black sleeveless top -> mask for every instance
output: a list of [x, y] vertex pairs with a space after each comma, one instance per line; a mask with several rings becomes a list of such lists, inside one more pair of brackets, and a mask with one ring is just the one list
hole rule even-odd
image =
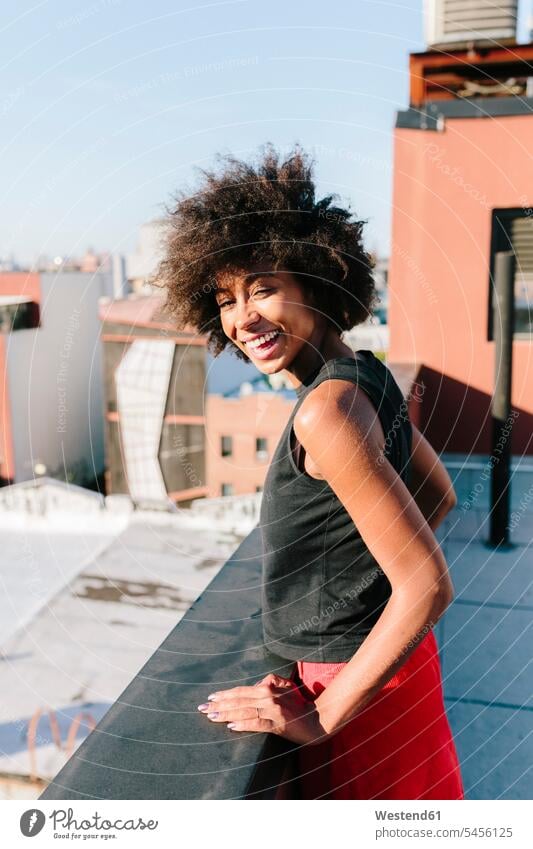
[[335, 378], [349, 380], [359, 385], [372, 401], [380, 420], [385, 436], [385, 455], [408, 486], [412, 434], [406, 402], [390, 370], [371, 351], [363, 350], [351, 356], [331, 359], [313, 372], [296, 390], [298, 398], [272, 458], [265, 480], [259, 520], [263, 546], [262, 617], [264, 642], [267, 649], [283, 658], [319, 662], [342, 662], [351, 658], [378, 619], [391, 593], [389, 581], [368, 549], [346, 509], [327, 483], [299, 470], [292, 454], [292, 424], [297, 411], [306, 395], [322, 381]]

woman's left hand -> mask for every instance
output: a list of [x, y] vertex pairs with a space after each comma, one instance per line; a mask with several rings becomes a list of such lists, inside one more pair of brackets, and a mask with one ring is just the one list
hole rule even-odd
[[317, 744], [323, 742], [329, 735], [321, 725], [314, 701], [305, 698], [296, 684], [289, 679], [273, 674], [269, 674], [255, 685], [238, 687], [213, 693], [207, 703], [199, 706], [198, 710], [206, 714], [211, 721], [221, 723], [229, 723], [228, 727], [233, 731], [266, 732], [273, 733], [300, 744]]

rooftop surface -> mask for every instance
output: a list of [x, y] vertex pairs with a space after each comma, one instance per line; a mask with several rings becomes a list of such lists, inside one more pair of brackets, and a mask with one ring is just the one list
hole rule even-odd
[[[487, 543], [489, 531], [488, 486], [481, 484], [484, 466], [464, 470], [454, 483], [459, 503], [436, 532], [450, 570], [455, 589], [455, 600], [436, 627], [443, 673], [445, 701], [461, 764], [467, 799], [533, 799], [533, 695], [531, 662], [533, 594], [533, 468], [525, 464], [515, 464], [512, 481], [511, 520], [511, 547], [506, 550], [490, 548]], [[454, 479], [458, 470], [449, 469]]]
[[[59, 485], [59, 503], [48, 504], [45, 513], [0, 509], [3, 544], [0, 556], [0, 575], [3, 587], [0, 686], [3, 695], [0, 722], [0, 778], [35, 775], [49, 781], [65, 762], [67, 735], [77, 714], [85, 715], [76, 734], [76, 744], [86, 737], [92, 721], [98, 722], [233, 552], [242, 538], [242, 533], [224, 529], [223, 516], [193, 515], [194, 511], [171, 513], [145, 511], [123, 512], [96, 508], [92, 492], [80, 496], [78, 488]], [[31, 744], [30, 722], [39, 710], [43, 712], [35, 727], [35, 744]], [[37, 796], [41, 787], [28, 785], [18, 792], [23, 796]], [[11, 508], [21, 507], [21, 496], [32, 491], [29, 487], [15, 487], [18, 503]], [[0, 779], [0, 795], [9, 796], [14, 787]], [[53, 743], [54, 720], [58, 728], [62, 750]], [[70, 498], [72, 508], [67, 515], [65, 500]]]

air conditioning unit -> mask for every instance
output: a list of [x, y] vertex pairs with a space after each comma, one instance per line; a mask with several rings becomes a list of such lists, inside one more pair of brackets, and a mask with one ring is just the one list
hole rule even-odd
[[473, 42], [477, 45], [497, 47], [502, 44], [516, 43], [517, 30], [517, 16], [518, 0], [425, 0], [425, 21], [426, 39], [429, 48], [445, 47], [450, 48], [461, 48]]

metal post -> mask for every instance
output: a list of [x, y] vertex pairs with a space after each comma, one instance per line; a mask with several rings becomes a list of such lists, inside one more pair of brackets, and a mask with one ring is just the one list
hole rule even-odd
[[511, 415], [512, 360], [514, 325], [514, 293], [515, 257], [513, 251], [497, 252], [495, 258], [493, 326], [495, 345], [495, 382], [492, 403], [492, 437], [490, 515], [490, 533], [489, 544], [493, 546], [509, 544], [510, 470], [513, 419]]

